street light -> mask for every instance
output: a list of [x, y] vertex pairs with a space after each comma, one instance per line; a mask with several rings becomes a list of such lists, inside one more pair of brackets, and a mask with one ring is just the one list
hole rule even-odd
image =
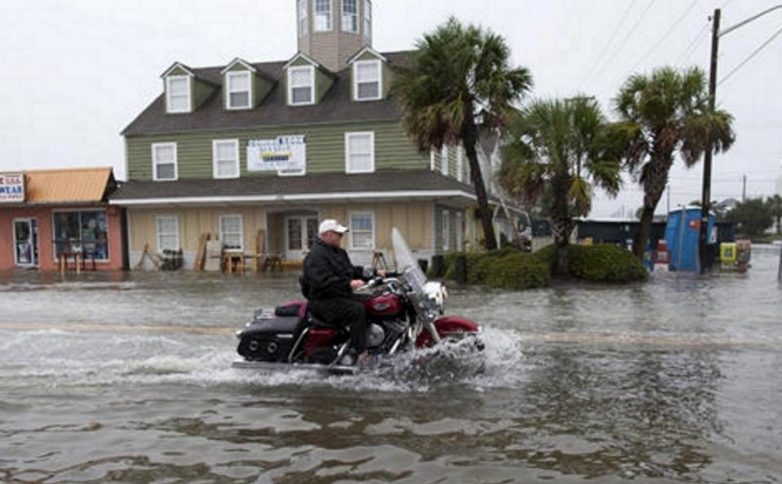
[[[721, 9], [715, 9], [712, 19], [712, 36], [709, 81], [709, 110], [713, 113], [716, 103], [716, 94], [719, 38], [749, 23], [774, 11], [782, 8], [782, 4], [779, 4], [750, 17], [732, 26], [720, 31]], [[713, 150], [710, 146], [704, 154], [704, 163], [701, 208], [701, 219], [699, 239], [699, 254], [700, 270], [703, 274], [711, 265], [711, 259], [707, 257], [706, 249], [708, 234], [708, 225], [711, 195], [711, 174]]]

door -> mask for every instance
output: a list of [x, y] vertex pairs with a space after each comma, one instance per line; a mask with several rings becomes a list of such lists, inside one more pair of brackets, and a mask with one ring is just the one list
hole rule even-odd
[[318, 226], [319, 222], [317, 216], [291, 216], [286, 218], [286, 259], [291, 260], [303, 260], [317, 238]]
[[37, 221], [34, 219], [14, 219], [14, 254], [16, 266], [23, 267], [33, 267], [37, 265], [38, 261]]

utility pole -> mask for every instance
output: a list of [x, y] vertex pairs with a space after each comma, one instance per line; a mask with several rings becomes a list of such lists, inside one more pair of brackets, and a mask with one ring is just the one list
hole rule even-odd
[[[713, 152], [713, 148], [709, 146], [704, 155], [703, 178], [701, 209], [701, 221], [699, 239], [699, 254], [700, 270], [702, 274], [711, 267], [712, 260], [707, 252], [708, 232], [708, 225], [710, 209], [711, 192], [711, 173]], [[709, 109], [711, 113], [715, 110], [716, 102], [716, 92], [720, 27], [721, 9], [715, 9], [712, 19], [712, 34], [710, 68], [708, 89], [709, 87]]]
[[[734, 25], [720, 31], [721, 9], [715, 9], [712, 19], [712, 36], [709, 81], [709, 104], [710, 112], [714, 111], [716, 104], [716, 93], [719, 38], [724, 36], [774, 11], [782, 9], [782, 4], [777, 4]], [[713, 149], [710, 145], [704, 155], [704, 160], [701, 222], [699, 238], [699, 258], [701, 274], [711, 266], [712, 261], [706, 252], [708, 233], [708, 225], [711, 194], [711, 174]]]
[[742, 194], [742, 203], [745, 202], [746, 202], [746, 194], [747, 178], [746, 174], [743, 175]]

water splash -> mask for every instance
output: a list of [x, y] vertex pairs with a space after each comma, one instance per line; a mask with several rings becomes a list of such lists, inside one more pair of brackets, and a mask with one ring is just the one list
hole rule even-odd
[[307, 370], [265, 371], [232, 369], [229, 365], [236, 358], [232, 340], [221, 336], [185, 335], [119, 335], [72, 333], [61, 331], [0, 332], [0, 351], [0, 376], [6, 385], [22, 387], [34, 384], [61, 387], [123, 384], [148, 385], [164, 384], [277, 386], [328, 385], [336, 388], [379, 392], [426, 391], [433, 387], [466, 384], [482, 387], [514, 386], [516, 375], [524, 361], [520, 348], [521, 335], [513, 330], [488, 329], [481, 336], [485, 347], [484, 351], [476, 351], [474, 341], [468, 339], [397, 356], [384, 361], [376, 367], [352, 376], [325, 376], [321, 373]]

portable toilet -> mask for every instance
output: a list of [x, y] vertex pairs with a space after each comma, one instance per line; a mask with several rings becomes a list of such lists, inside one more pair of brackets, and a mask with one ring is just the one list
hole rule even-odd
[[[671, 211], [668, 215], [665, 233], [666, 244], [669, 250], [671, 271], [699, 271], [698, 247], [701, 222], [701, 209], [697, 207], [688, 207]], [[716, 243], [716, 217], [711, 213], [708, 220], [708, 243]]]

